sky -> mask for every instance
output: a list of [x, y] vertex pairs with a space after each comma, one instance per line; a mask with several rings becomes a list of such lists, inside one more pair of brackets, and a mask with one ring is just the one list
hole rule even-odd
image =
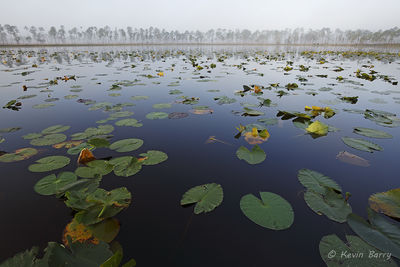
[[148, 0], [144, 1], [132, 0], [70, 0], [66, 1], [54, 0], [0, 0], [1, 13], [0, 18], [0, 24], [9, 24], [21, 27], [26, 26], [39, 26], [46, 27], [63, 25], [68, 29], [72, 27], [104, 26], [119, 27], [147, 28], [151, 26], [169, 30], [204, 30], [222, 28], [229, 29], [269, 30], [302, 27], [306, 29], [319, 29], [323, 27], [346, 29], [361, 29], [376, 30], [400, 27], [400, 0], [274, 0], [195, 0]]

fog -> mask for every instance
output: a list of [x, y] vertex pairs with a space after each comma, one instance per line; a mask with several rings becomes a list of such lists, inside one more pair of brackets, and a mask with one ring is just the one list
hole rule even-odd
[[71, 0], [67, 1], [51, 0], [1, 0], [2, 14], [0, 18], [0, 24], [10, 24], [20, 27], [33, 25], [46, 27], [63, 25], [67, 28], [95, 26], [128, 27], [147, 28], [151, 26], [171, 30], [197, 30], [206, 31], [212, 28], [262, 30], [266, 29], [305, 28], [317, 28], [328, 27], [334, 29], [339, 28], [343, 30], [350, 29], [367, 29], [372, 31], [400, 26], [400, 19], [396, 13], [400, 10], [400, 0], [394, 0], [356, 0], [352, 1], [346, 0], [327, 1], [315, 0], [283, 0], [279, 1], [261, 0], [195, 0], [144, 1], [130, 0]]

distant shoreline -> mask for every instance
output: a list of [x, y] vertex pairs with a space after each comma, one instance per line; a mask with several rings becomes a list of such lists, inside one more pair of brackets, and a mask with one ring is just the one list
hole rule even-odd
[[383, 43], [377, 44], [284, 44], [262, 43], [105, 43], [103, 44], [99, 43], [95, 44], [91, 43], [79, 43], [73, 44], [68, 44], [0, 44], [0, 47], [87, 47], [124, 46], [142, 46], [140, 47], [149, 46], [295, 46], [302, 47], [306, 46], [315, 47], [371, 47], [400, 47], [400, 43], [395, 43], [387, 44]]

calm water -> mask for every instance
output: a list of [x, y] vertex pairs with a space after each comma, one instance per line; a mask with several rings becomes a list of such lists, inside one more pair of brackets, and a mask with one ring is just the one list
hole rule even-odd
[[[126, 259], [133, 258], [142, 266], [324, 266], [317, 246], [324, 235], [336, 234], [344, 240], [344, 234], [354, 234], [346, 223], [337, 223], [315, 213], [308, 207], [303, 198], [304, 188], [297, 179], [298, 170], [304, 168], [315, 170], [332, 178], [346, 191], [351, 192], [350, 204], [354, 212], [365, 218], [369, 195], [399, 187], [399, 128], [382, 127], [358, 114], [348, 113], [342, 109], [375, 109], [400, 114], [400, 86], [380, 79], [370, 81], [354, 77], [357, 69], [369, 73], [371, 64], [378, 75], [388, 75], [393, 82], [400, 79], [400, 59], [397, 51], [377, 50], [382, 53], [346, 56], [337, 53], [308, 55], [301, 54], [308, 48], [261, 47], [154, 47], [150, 48], [126, 47], [82, 48], [17, 49], [8, 48], [0, 53], [0, 92], [1, 106], [20, 96], [36, 94], [34, 98], [22, 99], [21, 110], [0, 109], [0, 128], [21, 127], [19, 131], [0, 134], [5, 140], [0, 146], [1, 151], [12, 152], [19, 148], [32, 147], [22, 136], [59, 124], [72, 126], [64, 134], [69, 135], [100, 125], [95, 122], [106, 118], [112, 113], [101, 110], [89, 111], [91, 105], [79, 104], [78, 99], [89, 99], [98, 102], [131, 103], [135, 106], [126, 106], [121, 110], [135, 112], [131, 117], [143, 122], [142, 127], [114, 126], [115, 120], [107, 122], [115, 127], [112, 141], [128, 138], [141, 138], [145, 144], [134, 152], [119, 153], [106, 148], [98, 148], [93, 152], [97, 158], [137, 155], [148, 150], [160, 150], [168, 154], [168, 160], [155, 166], [145, 166], [138, 174], [126, 178], [108, 174], [102, 180], [100, 187], [109, 190], [124, 186], [132, 193], [132, 203], [128, 208], [117, 215], [121, 228], [116, 240], [122, 245]], [[73, 217], [72, 211], [60, 200], [53, 196], [41, 196], [32, 189], [35, 183], [43, 177], [52, 173], [75, 170], [77, 156], [68, 155], [65, 148], [56, 149], [51, 146], [40, 146], [38, 154], [26, 160], [12, 163], [1, 163], [0, 194], [0, 262], [23, 250], [36, 246], [45, 247], [49, 241], [61, 242], [63, 230]], [[240, 210], [239, 203], [242, 196], [251, 193], [257, 195], [261, 191], [273, 192], [285, 198], [292, 205], [295, 216], [293, 225], [287, 230], [277, 231], [266, 229], [250, 221]], [[282, 120], [276, 116], [278, 110], [303, 111], [305, 106], [329, 106], [337, 112], [330, 120], [319, 115], [318, 119], [341, 130], [316, 139], [294, 126], [291, 120]], [[259, 123], [259, 118], [278, 118], [278, 123], [267, 127], [271, 137], [260, 145], [267, 155], [263, 163], [251, 165], [237, 158], [235, 152], [241, 146], [252, 148], [243, 137], [235, 138], [239, 124]], [[222, 185], [224, 192], [223, 203], [209, 214], [193, 215], [193, 206], [180, 207], [181, 196], [191, 187], [214, 182]], [[367, 139], [382, 146], [385, 150], [371, 153], [356, 150], [343, 144], [341, 136], [365, 138], [352, 133], [354, 127], [365, 127], [382, 130], [392, 135], [393, 139]], [[279, 88], [265, 88], [261, 97], [271, 99], [273, 106], [250, 107], [266, 114], [261, 116], [241, 116], [244, 104], [259, 104], [258, 97], [248, 92], [242, 97], [234, 93], [243, 89], [243, 85], [257, 85], [266, 87], [279, 82]], [[44, 173], [31, 173], [27, 167], [38, 159], [51, 155], [67, 155], [72, 162], [63, 169]], [[213, 110], [213, 114], [197, 115], [189, 112], [194, 106], [179, 103], [181, 95], [199, 98], [198, 105], [205, 105]], [[370, 161], [370, 167], [360, 167], [337, 160], [335, 155], [344, 150]], [[152, 111], [189, 113], [186, 118], [151, 120], [144, 117]], [[214, 98], [224, 95], [237, 100], [234, 104], [218, 105]], [[52, 107], [41, 109], [31, 108], [37, 104], [43, 104], [48, 98], [59, 98]], [[58, 81], [58, 85], [45, 84], [50, 80], [75, 74], [76, 80]], [[340, 101], [338, 93], [344, 96], [358, 96], [358, 102], [353, 104]], [[159, 110], [151, 106], [158, 103], [171, 103], [173, 107]], [[120, 85], [121, 90], [108, 91], [117, 82], [132, 83], [128, 86]], [[188, 59], [194, 57], [203, 69], [198, 71]], [[289, 91], [284, 86], [289, 83], [297, 83], [299, 88]], [[211, 135], [225, 142], [205, 143]], [[283, 71], [288, 61], [293, 61], [293, 70]], [[311, 66], [308, 72], [300, 72], [298, 65]], [[132, 100], [131, 96], [148, 96], [148, 100]], [[169, 90], [182, 90], [180, 95], [170, 95]], [[357, 50], [335, 47], [337, 52]], [[279, 89], [289, 94], [281, 97], [277, 96]], [[79, 95], [72, 99], [64, 99], [65, 95]], [[81, 92], [69, 92], [77, 86]], [[205, 68], [212, 63], [216, 64], [216, 68]], [[345, 70], [334, 72], [338, 65]], [[331, 91], [320, 91], [324, 87], [330, 87]], [[337, 76], [342, 76], [345, 81], [337, 81]], [[318, 65], [322, 57], [327, 62]], [[298, 80], [299, 76], [306, 78], [303, 82]], [[156, 78], [148, 78], [141, 75], [151, 75]], [[315, 75], [328, 75], [324, 79]], [[40, 92], [47, 88], [54, 91]], [[108, 96], [112, 93], [121, 94], [117, 96]], [[220, 91], [209, 92], [212, 88]]]

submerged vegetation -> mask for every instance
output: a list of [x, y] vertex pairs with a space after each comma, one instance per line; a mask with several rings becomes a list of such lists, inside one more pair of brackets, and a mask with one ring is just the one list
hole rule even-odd
[[[25, 193], [56, 200], [71, 211], [71, 215], [59, 239], [48, 243], [42, 254], [37, 246], [4, 260], [0, 266], [135, 266], [138, 259], [138, 266], [147, 264], [133, 248], [150, 239], [152, 257], [172, 266], [175, 258], [158, 257], [166, 248], [156, 246], [164, 233], [169, 234], [168, 247], [175, 242], [181, 246], [191, 231], [195, 232], [188, 243], [206, 241], [208, 246], [228, 247], [234, 231], [238, 231], [239, 241], [251, 237], [251, 243], [244, 242], [250, 253], [262, 244], [262, 253], [273, 248], [277, 240], [295, 235], [303, 243], [294, 243], [315, 252], [318, 241], [320, 257], [328, 266], [395, 266], [400, 256], [400, 190], [390, 178], [397, 173], [395, 166], [385, 163], [397, 158], [400, 120], [398, 116], [400, 54], [396, 52], [342, 50], [330, 51], [289, 50], [267, 51], [256, 49], [186, 50], [150, 49], [88, 50], [5, 49], [0, 52], [3, 97], [2, 122], [0, 163], [6, 174], [18, 181], [20, 175], [35, 182]], [[120, 228], [129, 230], [136, 221], [143, 220], [143, 236], [127, 235], [130, 242], [117, 243]], [[353, 185], [354, 181], [369, 172], [379, 174], [381, 189]], [[340, 258], [340, 251], [390, 253], [389, 258]], [[163, 220], [178, 218], [178, 225], [184, 215], [190, 216], [180, 240], [173, 239], [180, 234]], [[145, 193], [139, 191], [143, 179], [152, 185]], [[111, 42], [130, 35], [117, 30], [118, 38], [111, 34]], [[58, 31], [51, 29], [51, 37], [41, 36], [48, 43]], [[130, 214], [136, 218], [125, 224], [122, 218]], [[351, 230], [355, 232], [344, 239], [338, 235]], [[129, 256], [124, 259], [122, 247], [129, 247]], [[363, 216], [367, 202], [368, 222]], [[224, 242], [220, 243], [216, 236], [222, 234]], [[229, 257], [238, 251], [224, 251]], [[265, 258], [254, 261], [265, 265]], [[18, 249], [27, 249], [24, 242]], [[362, 183], [374, 183], [366, 178]], [[337, 249], [337, 255], [328, 254]]]

